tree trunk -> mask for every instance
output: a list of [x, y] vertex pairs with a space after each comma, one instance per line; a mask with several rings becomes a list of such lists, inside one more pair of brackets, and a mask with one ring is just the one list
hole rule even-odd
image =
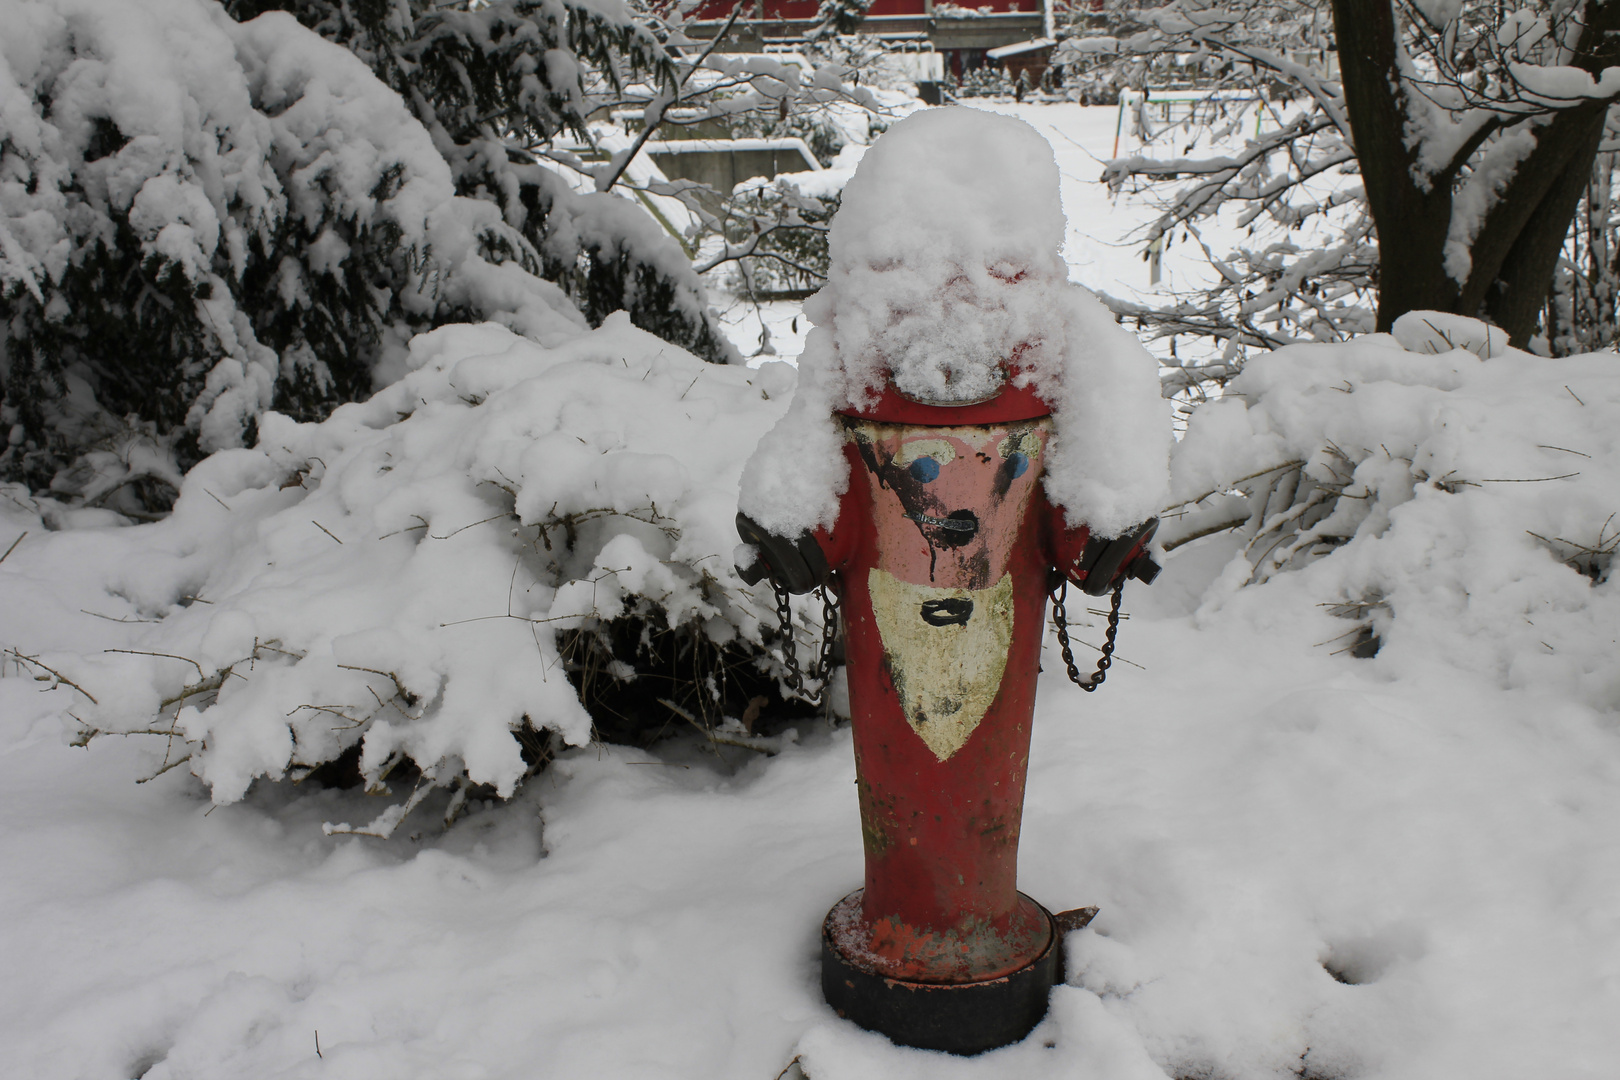
[[[1605, 109], [1597, 111], [1584, 134], [1576, 132], [1566, 161], [1527, 216], [1504, 257], [1500, 260], [1484, 294], [1481, 314], [1507, 331], [1512, 344], [1523, 349], [1535, 333], [1561, 252], [1568, 235], [1583, 192], [1590, 183], [1592, 165], [1602, 139]], [[1504, 201], [1517, 196], [1518, 176], [1504, 195]]]
[[1459, 287], [1444, 271], [1443, 260], [1451, 207], [1450, 184], [1437, 184], [1425, 192], [1414, 180], [1415, 152], [1405, 142], [1406, 88], [1399, 78], [1396, 47], [1397, 21], [1389, 0], [1333, 0], [1333, 12], [1346, 106], [1367, 199], [1377, 230], [1380, 245], [1378, 330], [1387, 332], [1398, 315], [1413, 309], [1450, 311], [1455, 307]]
[[[1332, 0], [1348, 118], [1380, 246], [1378, 329], [1386, 332], [1406, 310], [1437, 310], [1484, 318], [1506, 329], [1514, 346], [1525, 347], [1535, 331], [1556, 264], [1600, 144], [1607, 103], [1584, 103], [1535, 120], [1518, 121], [1531, 129], [1537, 145], [1520, 164], [1481, 223], [1470, 250], [1472, 265], [1465, 281], [1455, 281], [1445, 269], [1445, 248], [1452, 218], [1452, 193], [1458, 176], [1491, 129], [1485, 129], [1424, 185], [1414, 168], [1417, 148], [1406, 145], [1407, 87], [1398, 70], [1396, 17], [1390, 0]], [[1620, 62], [1620, 0], [1593, 0], [1588, 6], [1571, 63], [1595, 75]]]

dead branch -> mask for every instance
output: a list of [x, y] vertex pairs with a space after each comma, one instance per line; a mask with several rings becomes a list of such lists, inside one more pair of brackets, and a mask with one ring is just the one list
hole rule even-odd
[[221, 688], [226, 678], [233, 674], [232, 669], [228, 667], [196, 683], [183, 686], [179, 693], [160, 702], [160, 711], [185, 701], [193, 697], [217, 691]]
[[784, 741], [779, 737], [740, 735], [724, 732], [702, 723], [693, 713], [669, 699], [661, 697], [656, 701], [690, 724], [712, 743], [750, 750], [772, 757], [781, 751]]
[[0, 557], [0, 563], [3, 563], [7, 557], [11, 554], [28, 534], [29, 534], [27, 529], [17, 537]]
[[394, 672], [353, 665], [340, 664], [336, 666], [341, 669], [374, 674], [387, 678], [394, 684], [398, 696], [409, 704], [414, 705], [418, 699], [417, 695], [408, 690]]
[[115, 617], [83, 609], [79, 609], [81, 613], [109, 621], [128, 624], [133, 623], [154, 624], [162, 620], [120, 617]]
[[206, 678], [206, 674], [198, 662], [188, 657], [165, 653], [142, 650], [115, 648], [103, 649], [104, 653], [116, 653], [140, 655], [174, 659], [189, 663], [197, 669], [199, 677]]
[[12, 655], [18, 662], [27, 663], [48, 673], [49, 679], [44, 676], [36, 676], [37, 681], [48, 681], [53, 677], [57, 684], [68, 686], [84, 696], [93, 704], [99, 705], [98, 700], [86, 690], [59, 672], [40, 661], [35, 657], [28, 656], [15, 648], [5, 650], [1, 655]]
[[145, 784], [163, 775], [174, 768], [191, 760], [192, 754], [186, 754], [186, 755], [169, 763], [165, 764], [152, 774], [143, 778], [137, 779], [136, 784]]

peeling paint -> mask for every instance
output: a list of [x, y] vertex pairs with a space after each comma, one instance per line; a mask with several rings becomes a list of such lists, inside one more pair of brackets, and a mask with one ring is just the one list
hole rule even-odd
[[1055, 932], [1045, 911], [1020, 893], [1013, 911], [1003, 918], [993, 919], [967, 914], [951, 927], [936, 929], [917, 927], [891, 915], [868, 922], [860, 905], [864, 890], [856, 890], [832, 909], [826, 924], [842, 956], [861, 967], [891, 978], [949, 984], [1001, 977], [1025, 964], [1049, 945]]
[[894, 843], [893, 832], [900, 828], [895, 816], [892, 797], [884, 797], [875, 792], [872, 785], [858, 780], [858, 792], [861, 815], [863, 843], [865, 850], [875, 857], [881, 857]]

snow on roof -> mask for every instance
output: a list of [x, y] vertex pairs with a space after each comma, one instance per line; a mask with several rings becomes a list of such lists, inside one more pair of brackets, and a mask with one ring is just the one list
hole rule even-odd
[[732, 189], [735, 196], [789, 184], [802, 196], [823, 199], [838, 197], [854, 173], [854, 168], [835, 167], [821, 168], [815, 171], [777, 173], [774, 177], [755, 176], [741, 181]]
[[1028, 52], [1050, 47], [1056, 44], [1055, 40], [1047, 37], [1041, 37], [1034, 39], [1015, 43], [988, 50], [985, 55], [990, 59], [997, 60]]
[[647, 153], [660, 154], [714, 153], [736, 151], [792, 150], [799, 152], [808, 164], [809, 171], [816, 171], [822, 168], [807, 144], [801, 138], [791, 137], [777, 138], [699, 139], [652, 139], [643, 145]]

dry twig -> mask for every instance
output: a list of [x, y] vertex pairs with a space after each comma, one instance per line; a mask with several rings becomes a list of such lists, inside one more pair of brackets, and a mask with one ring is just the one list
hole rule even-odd
[[[10, 655], [20, 662], [29, 664], [44, 671], [59, 684], [68, 686], [84, 696], [93, 704], [99, 705], [98, 700], [85, 689], [59, 672], [40, 661], [35, 657], [28, 656], [13, 648], [4, 651], [1, 655]], [[37, 681], [50, 681], [46, 676], [36, 676]]]

